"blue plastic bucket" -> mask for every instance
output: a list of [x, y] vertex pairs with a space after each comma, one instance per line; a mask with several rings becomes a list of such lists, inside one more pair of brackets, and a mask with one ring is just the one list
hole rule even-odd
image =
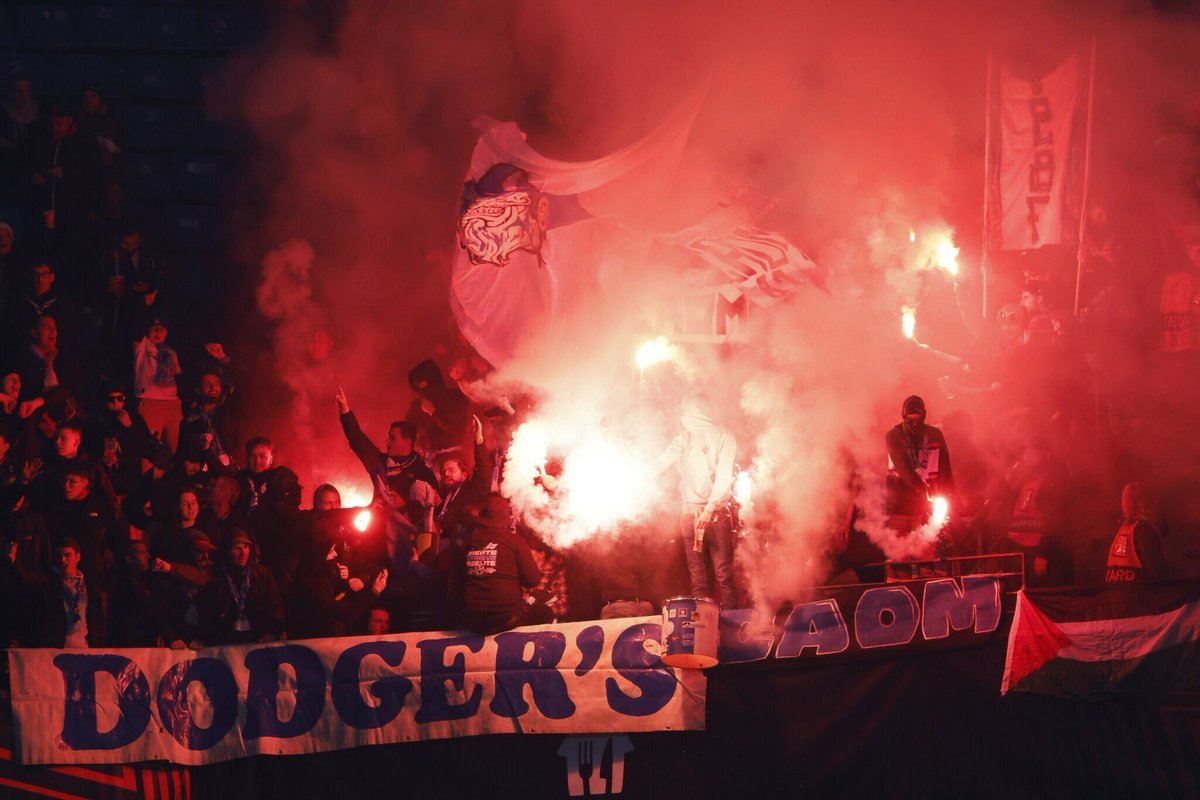
[[714, 599], [702, 597], [675, 597], [667, 600], [663, 608], [662, 637], [662, 662], [671, 667], [694, 668], [706, 668], [718, 664], [719, 628], [719, 605]]

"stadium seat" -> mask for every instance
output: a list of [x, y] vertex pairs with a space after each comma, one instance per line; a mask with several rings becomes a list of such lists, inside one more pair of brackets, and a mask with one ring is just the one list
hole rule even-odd
[[62, 65], [61, 82], [72, 97], [77, 98], [81, 87], [89, 83], [98, 83], [108, 99], [122, 96], [123, 92], [121, 68], [108, 56], [100, 54], [72, 53], [62, 57]]
[[14, 39], [8, 23], [7, 14], [0, 11], [0, 47], [7, 49], [11, 47], [14, 43]]
[[19, 16], [18, 35], [19, 41], [28, 46], [47, 47], [67, 47], [75, 44], [75, 23], [67, 7], [59, 5], [33, 5], [18, 8], [17, 12]]
[[191, 8], [170, 8], [159, 7], [144, 9], [145, 29], [145, 45], [153, 49], [174, 51], [194, 50], [204, 48], [206, 44], [203, 39], [197, 12]]
[[182, 118], [182, 124], [188, 147], [195, 151], [208, 152], [224, 152], [228, 147], [229, 132], [226, 125], [219, 120], [210, 117], [202, 107], [192, 106], [183, 111]]
[[92, 6], [84, 9], [80, 26], [82, 39], [93, 47], [104, 49], [124, 50], [141, 45], [143, 27], [141, 17], [134, 8], [123, 6]]
[[162, 236], [169, 244], [178, 249], [189, 252], [213, 248], [219, 243], [219, 223], [216, 209], [210, 206], [188, 205], [176, 205], [167, 207], [162, 214], [160, 225]]
[[125, 164], [126, 185], [133, 194], [141, 199], [153, 201], [164, 199], [172, 194], [172, 189], [167, 158], [162, 155], [132, 152], [126, 155]]
[[128, 59], [125, 66], [125, 85], [127, 96], [134, 98], [165, 100], [182, 100], [194, 98], [194, 85], [179, 59], [167, 57], [149, 56], [136, 56]]
[[240, 47], [258, 35], [260, 27], [260, 17], [258, 11], [242, 8], [208, 8], [205, 13], [205, 27], [212, 46], [220, 50], [227, 51]]
[[223, 159], [218, 156], [203, 154], [187, 154], [176, 161], [176, 184], [180, 196], [184, 201], [216, 204], [220, 202], [225, 182], [226, 171]]
[[174, 110], [165, 106], [131, 105], [123, 108], [120, 114], [127, 143], [132, 150], [158, 150], [178, 148], [180, 141], [180, 133]]
[[53, 103], [62, 92], [62, 64], [59, 58], [50, 54], [35, 52], [18, 52], [15, 57], [13, 63], [17, 71], [26, 75], [32, 82], [34, 95], [44, 103]]

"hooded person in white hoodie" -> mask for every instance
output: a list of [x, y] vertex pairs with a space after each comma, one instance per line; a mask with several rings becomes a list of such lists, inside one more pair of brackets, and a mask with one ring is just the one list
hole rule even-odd
[[649, 466], [653, 474], [659, 474], [674, 464], [679, 471], [682, 508], [680, 525], [693, 596], [712, 596], [707, 573], [705, 553], [711, 558], [722, 608], [737, 608], [737, 600], [734, 582], [734, 561], [732, 527], [728, 505], [733, 485], [736, 442], [732, 432], [715, 422], [708, 411], [708, 403], [701, 395], [689, 395], [681, 404], [681, 423], [684, 429]]

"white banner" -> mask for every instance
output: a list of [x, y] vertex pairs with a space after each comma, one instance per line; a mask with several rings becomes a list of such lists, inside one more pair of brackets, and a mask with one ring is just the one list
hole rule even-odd
[[1080, 89], [1080, 58], [1073, 56], [1039, 80], [1020, 78], [1001, 68], [999, 78], [999, 116], [998, 181], [1000, 222], [997, 242], [994, 237], [990, 244], [992, 250], [1024, 250], [1076, 241], [1079, 209], [1071, 209], [1072, 159], [1080, 155], [1073, 152], [1074, 120], [1078, 103], [1083, 99]]
[[258, 754], [302, 754], [376, 744], [498, 733], [598, 733], [704, 729], [705, 679], [700, 671], [667, 669], [659, 660], [660, 618], [649, 617], [528, 627], [488, 636], [457, 632], [420, 633], [208, 648], [197, 651], [162, 649], [84, 650], [27, 649], [10, 651], [12, 703], [20, 761], [27, 764], [121, 763], [163, 759], [182, 764], [204, 764]]

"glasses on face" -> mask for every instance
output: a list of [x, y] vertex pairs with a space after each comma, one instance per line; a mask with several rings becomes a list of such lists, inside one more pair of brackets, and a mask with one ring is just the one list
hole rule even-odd
[[126, 395], [122, 394], [115, 394], [108, 396], [107, 401], [111, 403], [115, 402], [122, 403], [126, 401]]

